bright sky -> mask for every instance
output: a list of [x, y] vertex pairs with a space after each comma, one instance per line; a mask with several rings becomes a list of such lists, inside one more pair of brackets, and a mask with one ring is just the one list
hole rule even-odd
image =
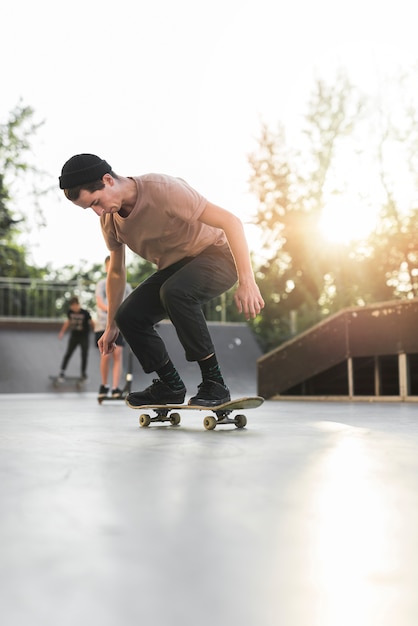
[[[257, 202], [248, 192], [248, 153], [255, 148], [262, 120], [274, 125], [284, 121], [290, 141], [304, 111], [316, 74], [330, 79], [336, 66], [346, 67], [355, 83], [371, 84], [389, 68], [414, 64], [418, 58], [415, 12], [412, 0], [353, 0], [343, 3], [332, 0], [211, 0], [205, 3], [194, 0], [155, 0], [151, 2], [76, 0], [68, 4], [46, 0], [10, 0], [2, 8], [0, 40], [1, 74], [0, 122], [4, 122], [20, 98], [35, 110], [37, 120], [46, 120], [34, 143], [34, 162], [48, 174], [50, 184], [55, 184], [63, 163], [75, 153], [92, 152], [106, 159], [118, 174], [136, 175], [153, 171], [181, 176], [210, 200], [247, 219]], [[48, 227], [30, 232], [30, 246], [35, 264], [50, 262], [56, 267], [84, 260], [101, 263], [107, 254], [95, 214], [72, 206], [58, 191], [42, 204]]]

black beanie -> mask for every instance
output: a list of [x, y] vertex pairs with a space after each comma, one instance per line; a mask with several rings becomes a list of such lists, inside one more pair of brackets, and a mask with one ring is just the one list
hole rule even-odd
[[69, 189], [101, 179], [106, 173], [110, 173], [112, 168], [106, 161], [101, 159], [97, 156], [92, 154], [80, 154], [72, 157], [64, 164], [59, 181], [59, 185], [61, 189]]

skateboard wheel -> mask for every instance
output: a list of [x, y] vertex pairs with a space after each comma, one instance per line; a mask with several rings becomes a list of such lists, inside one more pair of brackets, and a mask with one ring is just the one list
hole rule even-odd
[[212, 416], [208, 416], [204, 418], [203, 422], [204, 428], [208, 430], [212, 430], [215, 429], [217, 422], [216, 418]]
[[177, 425], [180, 423], [181, 419], [181, 417], [179, 413], [172, 413], [170, 416], [170, 423], [173, 425]]
[[235, 423], [237, 428], [243, 428], [245, 427], [247, 423], [247, 419], [246, 416], [242, 414], [238, 414], [235, 418]]
[[139, 418], [139, 423], [141, 427], [147, 427], [150, 425], [151, 421], [151, 419], [149, 415], [147, 414], [141, 414]]

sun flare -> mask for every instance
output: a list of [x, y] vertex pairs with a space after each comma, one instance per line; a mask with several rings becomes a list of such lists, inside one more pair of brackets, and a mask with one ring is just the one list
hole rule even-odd
[[342, 244], [346, 244], [366, 238], [374, 228], [376, 221], [376, 216], [371, 208], [365, 207], [359, 203], [348, 199], [338, 198], [334, 198], [325, 204], [319, 224], [320, 231], [325, 239], [331, 243]]

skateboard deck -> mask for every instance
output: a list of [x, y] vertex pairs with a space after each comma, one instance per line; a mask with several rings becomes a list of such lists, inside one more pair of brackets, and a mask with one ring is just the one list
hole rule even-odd
[[141, 427], [148, 427], [151, 423], [158, 422], [169, 422], [173, 425], [179, 425], [181, 420], [179, 411], [188, 410], [211, 411], [214, 415], [206, 416], [203, 421], [204, 428], [207, 430], [213, 430], [219, 425], [233, 424], [238, 428], [244, 428], [247, 423], [246, 415], [240, 414], [230, 417], [230, 415], [233, 411], [250, 409], [259, 407], [264, 401], [263, 397], [256, 396], [254, 397], [246, 397], [235, 399], [221, 405], [208, 407], [197, 405], [148, 405], [136, 406], [130, 405], [128, 399], [126, 401], [129, 407], [137, 410], [139, 409], [143, 411], [150, 410], [155, 411], [153, 417], [146, 413], [142, 413], [139, 418], [139, 423]]
[[80, 377], [72, 376], [65, 376], [63, 380], [60, 380], [60, 377], [55, 375], [50, 375], [49, 377], [52, 382], [53, 386], [56, 388], [60, 386], [71, 386], [75, 385], [78, 390], [82, 390], [86, 381]]
[[127, 396], [129, 393], [129, 391], [122, 390], [122, 392], [121, 396], [117, 397], [112, 397], [111, 395], [101, 396], [103, 397], [98, 396], [97, 399], [99, 404], [102, 404], [103, 402], [116, 401], [121, 401], [121, 400], [125, 401]]
[[124, 386], [120, 397], [112, 397], [111, 394], [102, 397], [98, 396], [97, 399], [100, 406], [103, 402], [114, 401], [121, 401], [121, 400], [125, 401], [127, 396], [130, 392], [133, 378], [132, 373], [132, 353], [130, 350], [128, 357], [128, 370], [125, 379], [126, 381]]
[[124, 387], [121, 392], [121, 396], [117, 397], [112, 397], [110, 394], [102, 397], [98, 396], [97, 400], [99, 404], [102, 404], [102, 402], [115, 401], [121, 401], [121, 400], [125, 401], [131, 390], [131, 384], [132, 376], [129, 378], [127, 378], [127, 381]]

